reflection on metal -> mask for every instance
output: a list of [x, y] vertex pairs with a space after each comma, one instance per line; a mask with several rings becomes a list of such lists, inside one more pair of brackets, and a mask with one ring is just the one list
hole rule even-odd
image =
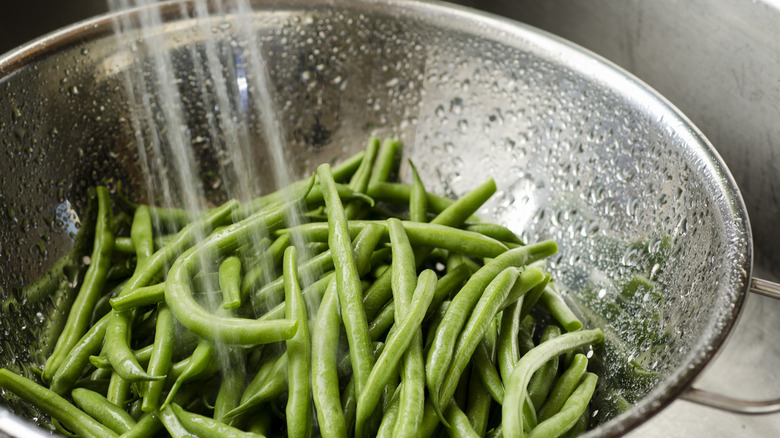
[[772, 298], [776, 299], [780, 299], [780, 284], [765, 280], [757, 278], [752, 278], [751, 283], [750, 292], [766, 296]]
[[726, 411], [742, 414], [757, 415], [770, 414], [780, 412], [780, 398], [770, 400], [756, 401], [739, 399], [708, 391], [692, 388], [688, 392], [681, 396], [681, 399], [706, 406]]

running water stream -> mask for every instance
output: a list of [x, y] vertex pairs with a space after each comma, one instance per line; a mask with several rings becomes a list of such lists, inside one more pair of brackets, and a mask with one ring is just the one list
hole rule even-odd
[[[130, 50], [134, 56], [125, 76], [125, 85], [130, 102], [131, 118], [149, 200], [155, 206], [182, 208], [192, 212], [202, 212], [211, 206], [206, 201], [208, 192], [215, 189], [225, 198], [245, 201], [292, 183], [285, 154], [286, 143], [273, 97], [271, 81], [262, 54], [262, 44], [253, 28], [251, 9], [248, 0], [200, 0], [162, 5], [156, 0], [108, 0], [112, 11], [134, 9], [134, 13], [117, 15], [114, 25], [121, 50]], [[171, 17], [189, 25], [185, 43], [163, 31], [164, 22]], [[193, 118], [193, 96], [182, 93], [184, 88], [195, 90], [194, 99], [200, 102], [197, 111], [205, 112], [205, 122], [196, 129], [188, 124]], [[261, 187], [263, 159], [273, 171], [273, 187]], [[211, 149], [210, 157], [217, 157], [218, 165], [199, 162], [203, 159], [197, 148], [204, 143]], [[218, 301], [214, 282], [201, 281], [195, 286]], [[261, 230], [253, 235], [248, 243], [259, 249], [267, 233]], [[216, 168], [218, 178], [205, 185], [204, 168]], [[264, 263], [265, 283], [271, 280], [270, 261], [258, 256], [259, 263]], [[224, 346], [215, 346], [220, 358], [227, 366], [228, 355]], [[294, 225], [300, 222], [298, 213], [291, 213], [287, 221]], [[184, 72], [180, 69], [182, 54], [189, 60]], [[213, 257], [211, 269], [203, 259], [203, 271], [213, 270]], [[171, 56], [173, 46], [178, 52], [176, 59]], [[212, 302], [210, 307], [219, 308], [219, 302]], [[258, 132], [263, 134], [260, 142], [256, 137]], [[202, 135], [204, 125], [207, 133]]]

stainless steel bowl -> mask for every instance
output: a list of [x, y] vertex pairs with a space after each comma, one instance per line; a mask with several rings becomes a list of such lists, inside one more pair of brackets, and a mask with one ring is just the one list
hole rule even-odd
[[[482, 212], [533, 240], [555, 237], [562, 250], [551, 266], [571, 303], [590, 324], [602, 326], [609, 335], [598, 364], [602, 375], [592, 436], [613, 436], [631, 429], [682, 394], [717, 351], [736, 321], [750, 283], [752, 246], [749, 223], [739, 191], [724, 164], [702, 134], [668, 102], [633, 77], [577, 46], [521, 24], [443, 4], [404, 1], [376, 2], [311, 0], [286, 2], [256, 2], [252, 22], [261, 39], [289, 147], [287, 153], [293, 169], [302, 176], [320, 162], [336, 160], [357, 150], [369, 134], [401, 137], [431, 190], [448, 195], [462, 194], [491, 174], [501, 191]], [[30, 374], [30, 365], [39, 363], [46, 346], [40, 342], [53, 306], [52, 302], [26, 303], [20, 289], [38, 277], [73, 244], [72, 229], [88, 186], [109, 178], [141, 192], [140, 171], [123, 79], [126, 69], [144, 53], [117, 43], [109, 15], [73, 26], [8, 54], [0, 63], [0, 138], [6, 149], [0, 160], [0, 205], [6, 218], [0, 225], [0, 283], [4, 306], [0, 364]], [[208, 111], [197, 105], [200, 85], [186, 74], [192, 64], [190, 46], [202, 51], [203, 36], [190, 18], [179, 16], [179, 5], [164, 5], [167, 48], [182, 79], [178, 87], [192, 105], [186, 113], [193, 138], [206, 137]], [[214, 19], [209, 37], [233, 39], [229, 16]], [[203, 170], [210, 170], [216, 157], [205, 142], [197, 145]], [[34, 419], [38, 415], [30, 407], [8, 402], [16, 417]], [[631, 287], [638, 275], [652, 279], [654, 287]], [[621, 399], [634, 405], [626, 411], [619, 409]], [[247, 42], [236, 40], [236, 51]]]

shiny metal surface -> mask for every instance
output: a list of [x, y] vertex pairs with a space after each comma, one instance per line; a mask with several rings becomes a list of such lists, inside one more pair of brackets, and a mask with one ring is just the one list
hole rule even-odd
[[[780, 208], [780, 127], [777, 123], [780, 113], [780, 88], [777, 84], [780, 70], [780, 3], [775, 0], [655, 1], [592, 0], [584, 2], [575, 0], [485, 0], [481, 1], [463, 0], [458, 2], [516, 19], [569, 39], [615, 62], [652, 86], [679, 108], [702, 130], [726, 162], [741, 189], [749, 214], [755, 242], [754, 270], [756, 275], [776, 281], [780, 278], [780, 237], [776, 231]], [[739, 325], [721, 352], [700, 377], [696, 385], [745, 399], [764, 400], [776, 397], [780, 388], [780, 378], [776, 372], [780, 357], [780, 348], [770, 341], [780, 336], [777, 320], [780, 303], [764, 297], [750, 295]], [[725, 413], [679, 400], [632, 433], [632, 437], [746, 436], [770, 438], [780, 435], [780, 416], [747, 416]]]
[[[701, 133], [664, 100], [621, 72], [562, 41], [554, 40], [529, 28], [435, 4], [334, 2], [322, 2], [316, 13], [294, 11], [298, 1], [254, 18], [267, 43], [279, 102], [286, 105], [292, 160], [299, 172], [358, 148], [367, 134], [399, 135], [436, 192], [461, 194], [490, 173], [503, 191], [485, 212], [533, 239], [555, 237], [563, 250], [552, 266], [580, 310], [590, 307], [589, 320], [596, 324], [608, 315], [612, 334], [604, 358], [604, 375], [598, 420], [605, 422], [592, 435], [611, 435], [626, 431], [674, 399], [715, 354], [738, 315], [750, 277], [751, 249], [749, 228], [737, 187]], [[3, 296], [15, 294], [67, 249], [69, 236], [55, 229], [43, 258], [35, 253], [39, 237], [49, 225], [45, 219], [68, 201], [77, 204], [85, 187], [108, 174], [131, 184], [137, 170], [118, 77], [130, 54], [112, 44], [108, 23], [97, 21], [49, 38], [48, 44], [13, 53], [0, 68], [6, 75], [0, 81], [8, 96], [0, 105], [6, 118], [0, 137], [10, 152], [1, 158], [5, 212], [17, 212], [0, 229], [3, 253]], [[28, 362], [42, 324], [32, 307], [13, 308], [16, 317], [3, 319], [4, 329], [15, 337], [0, 354], [0, 362]], [[186, 68], [183, 44], [199, 41], [185, 22], [168, 24], [179, 67]], [[311, 53], [312, 45], [327, 55], [336, 47], [348, 58], [323, 56], [328, 68], [320, 70], [305, 57], [283, 56], [292, 52]], [[625, 295], [625, 286], [637, 273], [649, 275], [659, 285], [640, 294]], [[658, 376], [644, 381], [627, 371], [627, 358], [634, 358]], [[610, 406], [618, 395], [638, 402], [634, 408], [616, 417]], [[314, 149], [304, 134], [315, 128], [330, 135]], [[322, 102], [297, 115], [298, 102]], [[289, 39], [280, 51], [275, 28]], [[62, 195], [50, 192], [51, 185], [63, 187]], [[193, 111], [193, 130], [201, 122]], [[319, 33], [335, 27], [344, 33]], [[650, 292], [665, 295], [657, 301]]]
[[719, 152], [730, 169], [743, 193], [755, 235], [759, 237], [756, 242], [756, 264], [780, 274], [780, 236], [777, 232], [776, 218], [780, 216], [780, 128], [776, 121], [780, 116], [780, 73], [780, 3], [776, 0], [694, 0], [688, 1], [666, 0], [647, 1], [597, 0], [582, 1], [574, 0], [463, 0], [458, 2], [522, 21], [568, 39], [609, 59], [637, 76], [666, 97], [699, 127]]

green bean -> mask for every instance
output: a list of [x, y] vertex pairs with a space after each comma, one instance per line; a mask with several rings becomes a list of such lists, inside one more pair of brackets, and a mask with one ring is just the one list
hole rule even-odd
[[488, 328], [482, 341], [475, 351], [473, 359], [473, 372], [476, 372], [479, 377], [483, 387], [499, 405], [503, 403], [504, 392], [503, 383], [499, 374], [494, 364], [496, 352], [496, 326], [493, 324]]
[[525, 294], [520, 314], [520, 318], [522, 319], [529, 314], [534, 305], [538, 302], [540, 296], [551, 280], [551, 276], [548, 274], [546, 274], [544, 281], [539, 284], [533, 289]]
[[[450, 226], [433, 223], [422, 223], [406, 221], [402, 221], [410, 242], [414, 245], [440, 248], [456, 252], [470, 254], [476, 257], [495, 257], [507, 251], [507, 247], [499, 241], [474, 232], [467, 231]], [[328, 224], [314, 222], [287, 229], [279, 230], [279, 233], [299, 232], [305, 238], [310, 240], [321, 241], [327, 240]], [[384, 221], [362, 221], [354, 220], [347, 223], [349, 234], [353, 239], [365, 226], [374, 223], [384, 225]]]
[[[431, 316], [439, 306], [455, 289], [460, 287], [466, 279], [471, 273], [467, 266], [463, 265], [460, 265], [450, 270], [437, 281], [436, 289], [426, 314], [426, 318]], [[395, 321], [395, 305], [394, 301], [390, 301], [371, 322], [369, 326], [369, 331], [372, 341], [376, 341], [384, 334], [388, 331]]]
[[[289, 246], [291, 242], [291, 237], [289, 236], [279, 236], [267, 249], [263, 251], [264, 257], [253, 267], [248, 270], [243, 279], [241, 286], [241, 297], [242, 303], [255, 290], [261, 286], [262, 282], [267, 281], [266, 277], [271, 278], [273, 275], [273, 271], [281, 260], [285, 248]], [[252, 295], [252, 299], [257, 300], [256, 295]]]
[[186, 382], [202, 374], [208, 368], [210, 363], [213, 362], [213, 346], [211, 341], [205, 339], [201, 339], [190, 357], [182, 362], [186, 363], [185, 368], [173, 380], [173, 369], [171, 369], [171, 379], [174, 383], [169, 391], [167, 396], [163, 403], [161, 408], [166, 407], [171, 402], [181, 386]]
[[[379, 138], [371, 137], [368, 141], [361, 164], [350, 181], [349, 188], [357, 192], [365, 193], [372, 173], [372, 168], [380, 145]], [[344, 208], [345, 215], [349, 220], [357, 217], [363, 204], [360, 200], [352, 200]]]
[[139, 266], [120, 294], [120, 296], [140, 287], [148, 286], [161, 277], [163, 273], [179, 255], [192, 245], [198, 237], [204, 235], [207, 231], [223, 224], [230, 219], [231, 214], [238, 204], [236, 201], [232, 200], [211, 211], [202, 218], [186, 226], [176, 234], [173, 240], [152, 254], [143, 264], [139, 263]]
[[81, 376], [85, 367], [89, 360], [90, 355], [98, 352], [102, 346], [109, 317], [106, 315], [90, 328], [74, 346], [63, 361], [51, 380], [50, 389], [54, 392], [60, 395], [68, 393], [72, 388], [74, 384]]
[[[501, 377], [503, 382], [507, 382], [511, 373], [521, 356], [520, 347], [519, 345], [520, 341], [521, 324], [520, 312], [522, 308], [522, 300], [518, 300], [512, 305], [504, 310], [501, 317], [497, 348], [497, 361]], [[531, 343], [528, 349], [533, 348], [533, 340]], [[530, 341], [530, 336], [525, 339]]]
[[[325, 292], [331, 279], [335, 277], [335, 272], [331, 271], [325, 274], [318, 280], [302, 291], [307, 300], [311, 299], [314, 300], [321, 299]], [[285, 318], [285, 303], [281, 302], [272, 309], [262, 315], [258, 320], [277, 320]]]
[[[179, 357], [184, 354], [190, 354], [197, 345], [198, 341], [197, 337], [188, 332], [180, 330], [176, 330], [176, 339], [174, 345], [174, 350], [173, 354], [174, 358]], [[154, 346], [155, 345], [151, 344], [135, 350], [133, 350], [133, 354], [141, 366], [147, 366], [151, 357]], [[92, 356], [88, 359], [96, 368], [111, 368], [110, 362], [103, 356]]]
[[525, 245], [523, 241], [513, 232], [504, 226], [498, 224], [486, 222], [466, 222], [463, 228], [466, 230], [479, 233], [505, 243], [511, 243], [521, 245]]
[[61, 423], [66, 427], [77, 434], [87, 437], [103, 438], [117, 436], [112, 430], [104, 426], [57, 394], [23, 377], [4, 369], [0, 369], [0, 386], [13, 393], [20, 398], [34, 405], [39, 409]]
[[478, 208], [492, 196], [496, 190], [495, 182], [492, 178], [488, 178], [487, 180], [454, 202], [434, 218], [431, 222], [435, 224], [446, 224], [455, 226], [459, 226], [465, 222], [468, 218], [476, 212]]
[[263, 364], [258, 372], [246, 388], [240, 402], [239, 406], [224, 415], [224, 418], [231, 419], [250, 410], [260, 404], [271, 400], [279, 396], [287, 387], [287, 383], [288, 355], [285, 353]]
[[355, 394], [362, 394], [363, 390], [374, 362], [368, 330], [368, 326], [362, 300], [362, 292], [359, 276], [352, 251], [346, 220], [341, 202], [336, 193], [332, 173], [329, 165], [325, 164], [318, 167], [317, 172], [322, 186], [328, 213], [329, 236], [328, 241], [333, 253], [334, 263], [339, 300], [342, 310], [342, 318], [346, 330], [354, 376], [356, 377]]
[[[342, 201], [357, 202], [362, 202], [372, 208], [375, 204], [373, 198], [365, 194], [365, 190], [361, 191], [354, 190], [354, 189], [347, 185], [336, 183], [337, 192]], [[322, 208], [323, 199], [324, 200], [321, 187], [317, 184], [314, 186], [306, 197], [304, 201], [307, 206]]]
[[108, 377], [104, 378], [83, 378], [76, 381], [73, 388], [83, 388], [87, 389], [103, 394], [107, 393], [110, 382], [109, 378]]
[[572, 428], [568, 430], [568, 431], [561, 435], [561, 438], [574, 438], [578, 437], [586, 432], [588, 427], [590, 417], [589, 410], [587, 406]]
[[[325, 437], [331, 436], [336, 437], [345, 436], [347, 432], [346, 421], [339, 400], [340, 396], [339, 392], [337, 368], [336, 364], [339, 333], [341, 318], [338, 312], [339, 306], [335, 280], [331, 280], [320, 305], [312, 341], [312, 391], [320, 427], [320, 433]], [[377, 225], [372, 227], [366, 227], [354, 240], [355, 254], [355, 263], [359, 272], [366, 271], [370, 265], [371, 253], [378, 243], [381, 231], [381, 227]]]
[[458, 404], [453, 401], [448, 406], [445, 413], [448, 422], [451, 426], [448, 430], [449, 436], [455, 438], [477, 438], [481, 436], [474, 429], [467, 415], [459, 408]]
[[169, 405], [159, 410], [159, 418], [165, 428], [172, 438], [199, 438], [196, 434], [189, 431], [185, 428], [181, 421], [177, 416], [173, 408]]
[[115, 237], [115, 251], [119, 253], [126, 254], [136, 254], [135, 248], [132, 241], [129, 237]]
[[112, 308], [110, 303], [110, 299], [121, 290], [124, 285], [124, 281], [119, 283], [102, 296], [97, 301], [91, 317], [89, 326], [92, 326], [99, 320], [111, 311]]
[[69, 438], [76, 438], [79, 436], [75, 434], [66, 429], [60, 422], [55, 419], [51, 419], [51, 424], [54, 428], [55, 431]]
[[142, 403], [142, 399], [137, 398], [132, 401], [126, 409], [132, 418], [137, 421], [145, 414], [141, 408]]
[[389, 337], [383, 350], [371, 371], [365, 386], [365, 390], [359, 393], [357, 407], [356, 426], [355, 430], [356, 434], [361, 434], [368, 418], [378, 403], [381, 392], [391, 372], [394, 372], [403, 354], [414, 338], [413, 334], [418, 328], [423, 319], [435, 289], [436, 281], [436, 274], [429, 269], [421, 273], [414, 293], [413, 304], [410, 305], [409, 314], [398, 327]]
[[413, 181], [409, 199], [410, 220], [414, 222], [427, 222], [428, 206], [428, 199], [426, 191], [422, 181], [420, 178], [416, 168], [410, 159], [409, 162], [412, 172]]
[[248, 432], [250, 432], [262, 435], [270, 435], [273, 433], [274, 423], [276, 418], [271, 409], [261, 410], [256, 413], [249, 419], [249, 423], [246, 428]]
[[87, 331], [94, 307], [102, 292], [106, 281], [106, 274], [110, 266], [114, 243], [113, 229], [113, 217], [108, 189], [104, 187], [97, 187], [98, 205], [98, 217], [95, 232], [95, 239], [89, 267], [81, 287], [72, 305], [62, 332], [56, 342], [54, 350], [45, 363], [42, 377], [44, 381], [50, 382], [59, 367], [70, 351]]
[[338, 381], [337, 360], [339, 332], [341, 322], [335, 278], [330, 283], [320, 304], [312, 336], [312, 395], [316, 408], [320, 431], [323, 437], [343, 437], [347, 435], [346, 421], [341, 407]]
[[[88, 380], [104, 380], [108, 381], [114, 371], [110, 367], [103, 369], [97, 369], [92, 372], [89, 376]], [[77, 381], [76, 386], [79, 386], [80, 382], [85, 379], [80, 379], [82, 380]]]
[[213, 233], [204, 240], [181, 255], [173, 264], [166, 280], [165, 294], [166, 302], [177, 320], [186, 328], [200, 336], [213, 341], [218, 340], [227, 344], [254, 345], [290, 339], [297, 331], [297, 322], [288, 320], [262, 321], [216, 315], [208, 311], [198, 304], [192, 296], [190, 274], [200, 266], [200, 259], [203, 254], [228, 253], [236, 249], [238, 242], [246, 238], [258, 229], [268, 229], [282, 222], [285, 216], [286, 206], [262, 212], [230, 226], [218, 233]]
[[583, 326], [581, 322], [568, 306], [561, 295], [557, 293], [551, 284], [545, 288], [540, 297], [539, 303], [549, 311], [552, 316], [557, 320], [566, 331], [570, 332], [580, 330]]
[[357, 403], [357, 397], [355, 393], [355, 379], [353, 375], [348, 382], [341, 394], [341, 403], [342, 411], [344, 414], [345, 421], [347, 428], [347, 436], [353, 436], [356, 415]]
[[533, 373], [546, 362], [556, 356], [568, 350], [603, 341], [603, 335], [600, 329], [594, 329], [568, 333], [562, 335], [537, 346], [520, 359], [512, 373], [506, 387], [507, 391], [502, 409], [503, 433], [512, 436], [523, 436], [523, 416], [519, 415], [522, 405], [527, 393], [527, 387]]
[[[454, 347], [454, 357], [447, 358], [448, 368], [439, 386], [429, 386], [429, 393], [435, 409], [441, 409], [438, 404], [440, 400], [446, 405], [454, 393], [460, 378], [471, 357], [487, 330], [489, 325], [494, 323], [495, 313], [516, 282], [521, 281], [530, 285], [536, 284], [543, 275], [539, 270], [527, 270], [520, 275], [517, 268], [507, 267], [498, 274], [487, 286], [484, 292], [465, 323], [461, 332]], [[428, 370], [429, 376], [436, 368], [432, 368]], [[448, 314], [452, 309], [451, 305]]]
[[283, 264], [284, 268], [286, 313], [286, 318], [298, 321], [298, 331], [294, 336], [286, 341], [288, 360], [288, 400], [286, 409], [287, 427], [287, 433], [289, 437], [306, 437], [311, 433], [310, 388], [311, 339], [308, 327], [308, 318], [305, 304], [297, 278], [298, 273], [295, 247], [291, 246], [285, 250]]
[[240, 307], [242, 301], [241, 292], [241, 273], [242, 269], [241, 260], [236, 256], [229, 256], [220, 263], [219, 270], [219, 283], [223, 298], [221, 307], [224, 309], [235, 309]]
[[[535, 407], [540, 408], [546, 399], [557, 375], [558, 369], [559, 357], [555, 356], [544, 364], [535, 372], [530, 381], [528, 387], [528, 394]], [[540, 344], [561, 335], [561, 329], [554, 325], [550, 325], [545, 328], [540, 339]]]
[[[491, 405], [493, 400], [491, 395], [482, 383], [479, 372], [473, 364], [468, 390], [468, 401], [465, 413], [470, 420], [474, 431], [480, 436], [484, 436], [487, 429]], [[452, 423], [450, 418], [448, 422]]]
[[222, 375], [222, 379], [214, 406], [213, 418], [218, 421], [225, 422], [227, 413], [239, 406], [244, 389], [246, 367], [244, 363], [244, 357], [236, 352], [232, 351], [228, 351], [228, 360], [226, 366], [221, 369]]
[[[520, 319], [524, 318], [530, 311], [533, 306], [538, 300], [539, 295], [549, 282], [551, 278], [550, 274], [546, 274], [544, 280], [542, 281], [529, 291], [523, 290], [511, 290], [505, 302], [500, 309], [502, 310], [510, 306], [521, 297], [523, 297], [523, 302], [520, 314]], [[529, 264], [526, 269], [535, 268], [542, 270], [542, 271], [546, 269], [546, 262], [543, 260]]]
[[131, 395], [131, 388], [132, 382], [124, 379], [115, 372], [112, 372], [108, 387], [106, 391], [106, 399], [111, 403], [117, 406], [123, 407], [128, 401]]
[[[283, 202], [296, 197], [304, 193], [306, 202], [316, 202], [317, 190], [310, 187], [312, 180], [307, 178], [293, 183], [287, 187], [256, 199], [240, 207], [233, 217], [237, 220], [241, 220], [272, 204]], [[332, 171], [335, 182], [342, 182], [351, 177], [363, 161], [364, 150], [343, 161], [337, 165], [333, 166]], [[348, 188], [339, 183], [338, 188], [340, 193]], [[315, 199], [309, 199], [310, 194]], [[342, 192], [348, 197], [347, 192]]]
[[529, 438], [540, 438], [557, 437], [564, 433], [573, 427], [578, 421], [587, 408], [595, 389], [598, 378], [595, 374], [586, 372], [581, 382], [572, 394], [566, 401], [560, 411], [546, 420], [539, 423], [529, 434]]
[[106, 279], [106, 283], [115, 282], [126, 280], [131, 276], [135, 269], [136, 265], [136, 258], [128, 258], [121, 261], [116, 262], [110, 265], [105, 275]]
[[377, 183], [387, 181], [397, 165], [397, 163], [401, 147], [401, 143], [395, 140], [386, 137], [381, 146], [374, 170], [371, 174], [370, 183]]
[[584, 354], [578, 353], [574, 357], [571, 364], [556, 381], [549, 397], [541, 407], [538, 413], [538, 417], [540, 421], [544, 421], [559, 412], [565, 402], [578, 385], [587, 368], [588, 360]]
[[[156, 323], [156, 332], [152, 352], [147, 369], [148, 375], [165, 377], [169, 371], [173, 354], [175, 338], [174, 340], [175, 329], [173, 316], [166, 304], [162, 303], [158, 306], [158, 315]], [[143, 395], [142, 410], [147, 413], [158, 409], [160, 405], [160, 400], [165, 384], [165, 380], [147, 382]]]
[[377, 438], [390, 438], [395, 429], [398, 421], [400, 391], [401, 387], [396, 389], [396, 390], [391, 399], [389, 406], [386, 410], [380, 424], [377, 434]]
[[91, 416], [116, 433], [121, 434], [130, 430], [137, 422], [124, 410], [110, 402], [104, 397], [96, 392], [81, 388], [77, 388], [72, 391], [71, 396], [78, 407]]
[[[389, 202], [405, 206], [408, 205], [411, 197], [412, 187], [409, 185], [401, 183], [379, 182], [370, 183], [366, 194], [376, 201]], [[429, 211], [437, 214], [440, 213], [450, 206], [455, 201], [428, 192], [426, 195]], [[472, 221], [479, 219], [474, 216], [470, 216], [467, 220]]]
[[243, 431], [208, 417], [185, 411], [179, 404], [172, 403], [170, 407], [185, 429], [201, 438], [261, 438], [263, 435]]
[[107, 324], [105, 337], [104, 348], [106, 356], [111, 363], [113, 370], [123, 378], [129, 381], [134, 382], [149, 380], [160, 380], [164, 378], [163, 376], [154, 376], [150, 375], [144, 371], [138, 362], [129, 346], [130, 326], [134, 311], [120, 311], [112, 310]]
[[[425, 373], [423, 356], [422, 333], [419, 327], [413, 332], [411, 341], [403, 356], [401, 364], [401, 380], [403, 384], [400, 395], [398, 415], [404, 421], [397, 422], [393, 432], [393, 436], [412, 436], [417, 434], [421, 424], [424, 404], [424, 396], [425, 386], [423, 377]], [[412, 316], [412, 305], [416, 303], [414, 295], [417, 291], [417, 280], [414, 253], [410, 244], [403, 226], [399, 220], [390, 218], [387, 224], [393, 251], [392, 270], [392, 286], [396, 310], [395, 315], [396, 322], [399, 333], [403, 327], [404, 320]], [[422, 297], [427, 301], [425, 314], [436, 291], [434, 283], [434, 288], [430, 298]], [[394, 332], [388, 340], [387, 351], [394, 337]], [[431, 270], [422, 272], [430, 272], [433, 279], [438, 280]], [[424, 206], [418, 206], [414, 208], [425, 210]], [[421, 281], [428, 280], [421, 277]], [[396, 372], [390, 375], [395, 376]]]
[[143, 287], [139, 287], [119, 296], [110, 299], [110, 303], [113, 309], [117, 311], [124, 311], [131, 310], [138, 307], [142, 307], [157, 304], [164, 301], [165, 297], [165, 283], [163, 282], [157, 284]]
[[535, 347], [533, 337], [536, 322], [531, 315], [527, 315], [520, 320], [520, 329], [518, 335], [518, 342], [517, 347], [519, 351], [518, 359]]
[[[307, 279], [314, 277], [314, 276], [333, 269], [333, 260], [330, 249], [302, 263], [299, 267], [299, 274], [304, 284], [304, 288], [309, 286]], [[284, 296], [284, 283], [283, 278], [281, 276], [265, 285], [252, 296], [253, 300], [260, 302], [266, 305], [276, 305], [281, 302]]]
[[120, 438], [146, 438], [155, 435], [163, 426], [160, 420], [157, 412], [152, 412], [143, 415], [131, 429], [120, 435]]
[[[498, 256], [475, 273], [453, 299], [441, 323], [436, 331], [433, 343], [426, 359], [426, 377], [429, 394], [437, 397], [450, 364], [457, 339], [469, 315], [487, 286], [500, 272], [509, 267], [523, 265], [538, 258], [549, 256], [557, 251], [557, 245], [552, 241], [546, 241], [510, 250]], [[438, 409], [438, 403], [432, 405]]]
[[[491, 192], [490, 185], [488, 181], [456, 201], [451, 203], [432, 220], [431, 224], [449, 227], [457, 227], [461, 225], [466, 216], [473, 214], [487, 198]], [[365, 312], [368, 318], [373, 318], [389, 299], [392, 294], [390, 276], [389, 274], [380, 276], [370, 289], [366, 292], [364, 302]], [[429, 253], [430, 248], [419, 248], [415, 253], [415, 262], [418, 267], [423, 263]], [[407, 233], [412, 243], [416, 243], [407, 228]], [[458, 242], [459, 239], [445, 239], [445, 242]], [[493, 182], [493, 191], [495, 191], [495, 186]]]

